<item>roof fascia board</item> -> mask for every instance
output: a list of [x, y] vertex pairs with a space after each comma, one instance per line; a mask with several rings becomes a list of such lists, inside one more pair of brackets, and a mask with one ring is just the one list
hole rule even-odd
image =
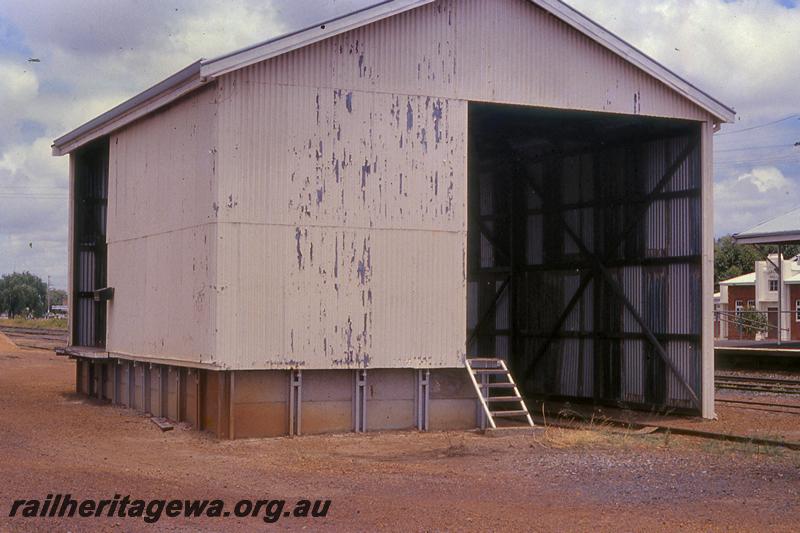
[[391, 0], [369, 8], [274, 39], [258, 45], [216, 58], [203, 61], [200, 71], [201, 77], [205, 79], [215, 78], [231, 72], [292, 51], [340, 34], [422, 6], [433, 2], [435, 0], [417, 0], [407, 1]]
[[796, 232], [781, 232], [777, 233], [752, 234], [741, 236], [737, 235], [733, 235], [733, 239], [736, 244], [795, 244], [800, 242], [800, 233]]
[[720, 286], [754, 286], [756, 283], [756, 281], [741, 281], [727, 280], [729, 281], [724, 281], [719, 283]]
[[65, 155], [84, 145], [128, 124], [144, 116], [194, 90], [204, 83], [200, 76], [200, 61], [197, 61], [168, 78], [57, 139], [52, 144], [52, 155], [57, 156]]
[[733, 122], [736, 115], [735, 111], [704, 92], [614, 34], [559, 0], [529, 0], [563, 21], [598, 43], [612, 51], [652, 76], [658, 79], [683, 96], [711, 113], [717, 118], [725, 122]]

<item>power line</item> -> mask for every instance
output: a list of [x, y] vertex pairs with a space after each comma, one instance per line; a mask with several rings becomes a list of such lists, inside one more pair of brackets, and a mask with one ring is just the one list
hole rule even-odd
[[20, 198], [25, 199], [60, 200], [64, 200], [68, 199], [68, 196], [50, 195], [19, 194], [10, 194], [0, 193], [0, 199], [15, 199]]
[[789, 144], [779, 144], [771, 145], [755, 146], [734, 148], [722, 149], [715, 149], [714, 152], [716, 153], [731, 152], [741, 151], [756, 150], [764, 149], [785, 148], [790, 148], [797, 147], [799, 143], [791, 143]]
[[732, 159], [728, 160], [724, 159], [719, 160], [715, 160], [715, 163], [724, 164], [740, 164], [747, 163], [770, 162], [800, 161], [800, 154], [794, 154], [792, 155], [786, 155], [771, 157], [763, 157], [739, 159]]
[[723, 136], [736, 134], [745, 132], [774, 125], [794, 118], [800, 117], [797, 113], [783, 118], [770, 122], [746, 128], [739, 130], [727, 132], [719, 133], [716, 136], [720, 137]]
[[741, 153], [728, 154], [724, 157], [719, 158], [720, 161], [732, 161], [758, 159], [758, 160], [765, 159], [783, 159], [787, 158], [800, 157], [800, 151], [795, 151], [785, 150], [776, 153], [768, 154], [763, 153], [761, 154], [739, 154]]
[[714, 165], [727, 165], [746, 164], [769, 163], [790, 163], [795, 162], [800, 163], [800, 153], [795, 155], [769, 158], [752, 159], [734, 160], [728, 160], [714, 161]]
[[0, 185], [0, 191], [9, 189], [24, 190], [53, 190], [62, 192], [66, 192], [69, 190], [67, 188], [61, 187], [38, 185]]

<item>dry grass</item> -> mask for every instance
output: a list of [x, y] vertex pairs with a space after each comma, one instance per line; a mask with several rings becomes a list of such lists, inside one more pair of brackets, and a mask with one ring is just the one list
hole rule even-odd
[[20, 327], [40, 329], [58, 329], [67, 330], [67, 318], [31, 319], [21, 318], [17, 318], [10, 318], [0, 319], [0, 326]]
[[762, 457], [781, 457], [789, 459], [800, 469], [800, 452], [781, 447], [718, 440], [673, 434], [670, 430], [653, 433], [642, 433], [617, 427], [600, 420], [582, 420], [582, 425], [575, 428], [567, 428], [545, 425], [545, 431], [538, 440], [539, 445], [546, 448], [555, 449], [621, 448], [626, 449], [636, 448], [694, 450], [712, 455]]
[[614, 435], [608, 434], [604, 431], [584, 429], [570, 429], [548, 426], [545, 430], [540, 440], [541, 444], [550, 448], [562, 449], [573, 448], [582, 448], [615, 444], [619, 439], [620, 435]]

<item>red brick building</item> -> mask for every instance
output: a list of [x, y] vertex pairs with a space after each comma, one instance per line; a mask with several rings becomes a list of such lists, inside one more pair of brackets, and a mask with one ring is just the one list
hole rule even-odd
[[749, 334], [734, 322], [743, 310], [756, 308], [756, 273], [751, 273], [724, 281], [720, 285], [720, 304], [715, 321], [719, 326], [718, 337], [725, 339], [733, 340], [748, 339], [754, 339], [754, 334]]
[[[782, 260], [782, 274], [778, 275], [778, 256], [772, 253], [766, 260], [755, 262], [755, 271], [720, 283], [720, 291], [715, 297], [715, 337], [719, 339], [735, 340], [752, 339], [777, 339], [780, 330], [782, 341], [800, 340], [800, 256]], [[739, 322], [742, 313], [749, 309], [763, 313], [767, 319], [767, 325], [764, 331], [757, 335], [750, 331], [746, 331]]]
[[790, 322], [790, 338], [793, 340], [800, 340], [800, 283], [794, 283], [789, 285], [789, 289], [790, 297], [789, 302], [793, 310]]

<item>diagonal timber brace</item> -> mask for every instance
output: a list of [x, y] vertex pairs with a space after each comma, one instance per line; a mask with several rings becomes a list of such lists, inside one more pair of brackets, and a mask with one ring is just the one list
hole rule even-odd
[[[700, 407], [700, 401], [696, 393], [669, 357], [664, 348], [630, 301], [616, 279], [608, 270], [603, 263], [612, 257], [638, 225], [647, 212], [656, 197], [666, 186], [678, 170], [698, 145], [698, 139], [693, 136], [645, 198], [641, 207], [623, 230], [610, 249], [603, 260], [589, 250], [581, 237], [572, 229], [562, 213], [557, 218], [558, 222], [580, 250], [581, 254], [592, 262], [596, 271], [600, 273], [608, 285], [639, 325], [646, 338], [688, 392], [696, 406]], [[539, 350], [525, 373], [525, 380], [534, 374], [536, 364], [549, 347], [553, 337], [558, 333], [587, 286], [592, 277], [592, 273], [586, 273], [583, 278], [580, 286], [560, 316], [548, 339]], [[544, 200], [545, 196], [521, 163], [519, 154], [507, 143], [507, 148], [514, 158], [518, 172], [533, 192]]]
[[478, 225], [481, 233], [487, 240], [492, 246], [494, 250], [503, 256], [507, 259], [510, 259], [510, 253], [503, 247], [500, 244], [497, 240], [493, 232], [489, 228], [484, 221], [480, 220], [476, 220]]
[[593, 272], [585, 272], [582, 277], [581, 283], [557, 319], [546, 340], [540, 347], [529, 365], [525, 378], [527, 379], [532, 375], [537, 363], [545, 354], [556, 335], [558, 335], [563, 325], [571, 313], [576, 304], [578, 303], [593, 277]]
[[475, 328], [471, 330], [465, 345], [468, 348], [470, 344], [478, 334], [483, 324], [491, 313], [496, 308], [497, 303], [511, 281], [511, 276], [508, 276], [496, 291], [493, 300], [481, 316], [476, 324]]

